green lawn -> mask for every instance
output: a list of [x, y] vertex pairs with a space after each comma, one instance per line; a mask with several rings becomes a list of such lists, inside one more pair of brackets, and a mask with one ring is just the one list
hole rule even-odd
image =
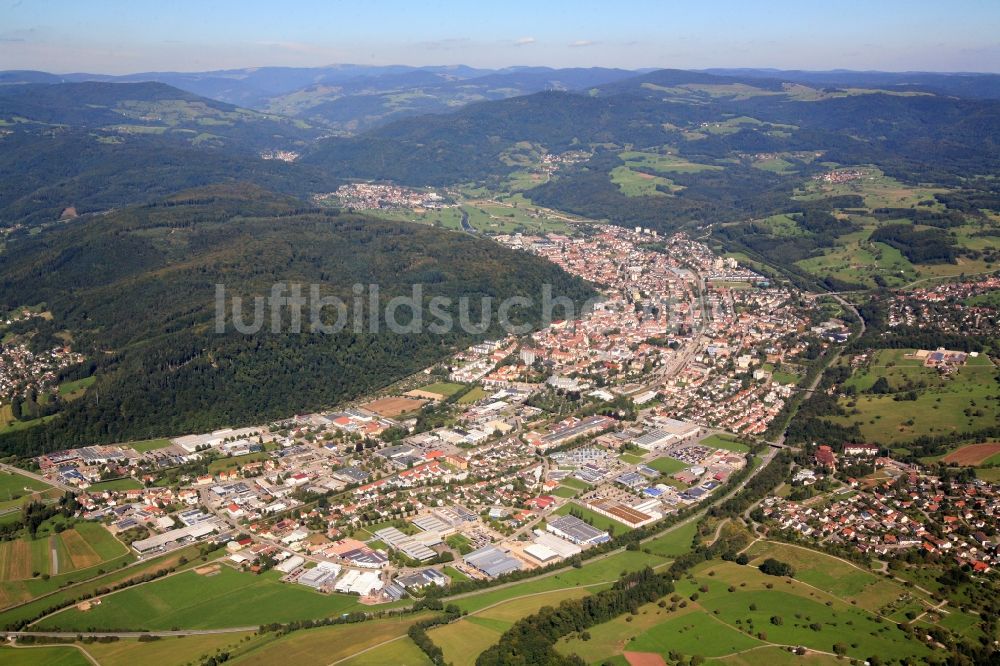
[[675, 189], [672, 181], [666, 178], [636, 171], [627, 166], [617, 166], [609, 173], [612, 181], [626, 197], [665, 196]]
[[261, 451], [242, 455], [219, 458], [211, 462], [208, 467], [208, 472], [214, 474], [226, 470], [240, 467], [251, 462], [266, 460], [270, 457], [269, 452]]
[[[905, 358], [905, 354], [913, 350], [882, 350], [877, 352], [869, 365], [858, 368], [844, 386], [852, 386], [859, 392], [857, 396], [841, 399], [841, 405], [849, 412], [847, 416], [827, 417], [834, 422], [846, 425], [856, 423], [867, 440], [889, 444], [913, 439], [924, 435], [937, 436], [978, 430], [1000, 422], [1000, 406], [994, 398], [998, 393], [997, 368], [991, 365], [986, 357], [972, 359], [949, 378], [940, 377], [936, 370], [923, 367], [919, 360]], [[893, 391], [902, 393], [915, 392], [917, 400], [895, 400], [893, 394], [879, 395], [866, 393], [881, 376], [885, 378]]]
[[337, 594], [324, 595], [301, 586], [281, 583], [279, 572], [268, 572], [259, 576], [235, 571], [225, 565], [217, 575], [203, 576], [190, 571], [135, 587], [104, 597], [100, 605], [86, 612], [72, 608], [42, 621], [38, 627], [78, 631], [93, 627], [103, 629], [166, 630], [176, 627], [199, 629], [251, 626], [269, 622], [280, 622], [337, 615], [359, 609], [357, 597]]
[[456, 383], [442, 382], [438, 382], [421, 387], [419, 390], [440, 395], [445, 398], [449, 397], [465, 389], [465, 385]]
[[144, 486], [137, 480], [132, 478], [121, 478], [112, 480], [95, 483], [88, 487], [87, 492], [102, 492], [106, 490], [116, 491], [140, 489]]
[[153, 450], [164, 448], [171, 445], [170, 440], [165, 438], [156, 438], [158, 439], [153, 439], [131, 442], [126, 445], [136, 451], [141, 453]]
[[46, 483], [20, 474], [4, 471], [0, 471], [0, 501], [15, 499], [22, 497], [36, 491], [44, 490], [53, 487]]
[[92, 376], [82, 379], [64, 383], [59, 386], [58, 391], [60, 396], [71, 399], [80, 395], [90, 386], [96, 381], [96, 376]]
[[581, 490], [588, 490], [593, 486], [577, 478], [567, 476], [560, 481], [562, 485]]
[[668, 557], [675, 557], [691, 550], [694, 537], [697, 532], [697, 521], [693, 520], [685, 524], [643, 544], [643, 549], [649, 549], [653, 554]]
[[[720, 622], [707, 613], [691, 613], [669, 619], [638, 636], [634, 641], [629, 642], [627, 647], [629, 651], [665, 653], [672, 650], [688, 655], [700, 655], [706, 657], [718, 657], [764, 645], [764, 643]], [[712, 640], [705, 640], [709, 635]]]

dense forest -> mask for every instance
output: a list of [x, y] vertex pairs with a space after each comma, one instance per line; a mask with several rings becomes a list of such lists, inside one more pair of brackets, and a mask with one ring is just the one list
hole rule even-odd
[[[458, 321], [458, 296], [469, 297], [469, 320], [481, 321], [481, 297], [528, 296], [533, 306], [513, 310], [514, 323], [539, 324], [542, 284], [551, 284], [554, 292], [580, 301], [594, 294], [589, 286], [546, 261], [467, 235], [331, 212], [301, 209], [293, 199], [282, 199], [253, 188], [213, 188], [20, 239], [0, 257], [0, 302], [6, 307], [44, 303], [54, 320], [35, 325], [35, 345], [53, 345], [62, 330], [71, 331], [77, 347], [96, 363], [97, 380], [84, 397], [68, 404], [56, 420], [0, 438], [2, 450], [24, 454], [86, 442], [116, 441], [197, 431], [270, 419], [330, 405], [385, 385], [435, 362], [459, 345], [499, 333], [493, 304], [493, 326], [482, 332], [420, 330], [403, 334], [370, 330], [368, 316], [334, 334], [309, 333], [310, 310], [303, 308], [304, 333], [293, 333], [290, 309], [280, 310], [280, 330], [272, 333], [270, 312], [261, 313], [268, 324], [257, 334], [238, 334], [228, 314], [225, 334], [214, 332], [216, 284], [224, 284], [229, 297], [268, 296], [274, 283], [302, 283], [305, 297], [316, 283], [322, 294], [353, 305], [353, 285], [378, 284], [380, 309], [394, 296], [411, 295], [411, 284], [423, 284], [423, 308], [434, 295], [453, 299], [446, 311]], [[323, 311], [327, 324], [337, 310]]]

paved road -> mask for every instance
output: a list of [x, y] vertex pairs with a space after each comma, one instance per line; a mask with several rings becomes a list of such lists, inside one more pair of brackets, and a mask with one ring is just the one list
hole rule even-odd
[[155, 631], [139, 632], [135, 631], [115, 632], [67, 632], [45, 631], [20, 631], [0, 632], [0, 637], [20, 637], [25, 636], [59, 638], [74, 638], [78, 636], [100, 638], [104, 637], [131, 638], [138, 638], [145, 635], [164, 637], [188, 636], [254, 632], [259, 631], [259, 625], [225, 628], [220, 629], [190, 630]]
[[461, 225], [463, 230], [470, 234], [474, 234], [478, 233], [476, 229], [470, 224], [468, 212], [464, 209], [462, 209]]

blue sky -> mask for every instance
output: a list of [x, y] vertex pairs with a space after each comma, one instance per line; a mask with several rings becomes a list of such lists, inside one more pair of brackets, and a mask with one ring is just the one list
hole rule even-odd
[[189, 71], [270, 65], [313, 66], [340, 63], [379, 64], [463, 64], [485, 67], [520, 65], [708, 68], [712, 67], [756, 67], [1000, 72], [1000, 0], [956, 0], [947, 3], [924, 0], [741, 1], [685, 2], [632, 0], [591, 2], [410, 0], [243, 2], [175, 0], [171, 2], [78, 0], [0, 0], [0, 69], [38, 69], [56, 72], [122, 73], [155, 70]]

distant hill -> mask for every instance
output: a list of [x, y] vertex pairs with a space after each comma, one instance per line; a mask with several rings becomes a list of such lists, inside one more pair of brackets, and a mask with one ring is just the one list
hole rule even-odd
[[336, 183], [305, 167], [261, 158], [261, 152], [279, 149], [303, 150], [319, 133], [301, 121], [243, 109], [157, 83], [73, 83], [0, 85], [0, 218], [0, 226], [31, 225], [55, 221], [63, 210], [72, 206], [80, 213], [106, 210], [160, 198], [183, 189], [228, 181], [249, 181], [279, 192], [302, 194], [335, 188]]
[[161, 83], [112, 83], [91, 81], [76, 83], [34, 83], [0, 86], [0, 120], [17, 129], [27, 130], [55, 125], [107, 130], [123, 134], [158, 134], [183, 139], [193, 144], [226, 145], [254, 150], [295, 148], [316, 137], [318, 133], [303, 122], [250, 110], [195, 95]]
[[[5, 307], [42, 302], [54, 317], [35, 334], [38, 346], [52, 344], [63, 329], [72, 333], [75, 346], [93, 360], [98, 379], [82, 399], [66, 404], [54, 421], [0, 438], [0, 451], [25, 454], [78, 444], [168, 435], [260, 421], [333, 405], [384, 385], [441, 359], [456, 345], [469, 343], [474, 337], [459, 330], [442, 335], [431, 333], [354, 332], [351, 327], [334, 335], [261, 331], [255, 335], [214, 332], [215, 284], [223, 283], [231, 295], [268, 295], [274, 282], [316, 283], [351, 304], [353, 283], [379, 284], [383, 304], [393, 295], [409, 295], [412, 283], [424, 284], [424, 298], [470, 296], [473, 321], [478, 321], [480, 297], [530, 296], [536, 305], [519, 312], [525, 322], [538, 322], [541, 285], [551, 284], [555, 293], [581, 299], [594, 294], [589, 286], [546, 261], [473, 236], [421, 226], [299, 208], [300, 203], [252, 187], [226, 186], [187, 192], [152, 205], [131, 208], [10, 242], [0, 257], [0, 301]], [[447, 310], [457, 317], [457, 303]], [[309, 309], [303, 314], [308, 332]]]
[[296, 117], [346, 133], [354, 133], [375, 127], [396, 119], [426, 113], [443, 113], [471, 102], [502, 99], [547, 90], [580, 90], [633, 76], [637, 72], [607, 68], [577, 68], [517, 67], [495, 70], [455, 66], [425, 67], [340, 65], [328, 67], [308, 68], [265, 67], [195, 73], [153, 72], [116, 76], [85, 74], [50, 75], [43, 72], [17, 71], [0, 72], [0, 84], [79, 82], [158, 82], [199, 95], [256, 110]]
[[924, 91], [970, 98], [1000, 99], [1000, 74], [982, 73], [889, 72], [836, 70], [829, 71], [780, 70], [766, 69], [710, 69], [704, 71], [714, 75], [734, 76], [746, 79], [777, 79], [825, 87], [843, 87], [876, 88], [903, 91]]

